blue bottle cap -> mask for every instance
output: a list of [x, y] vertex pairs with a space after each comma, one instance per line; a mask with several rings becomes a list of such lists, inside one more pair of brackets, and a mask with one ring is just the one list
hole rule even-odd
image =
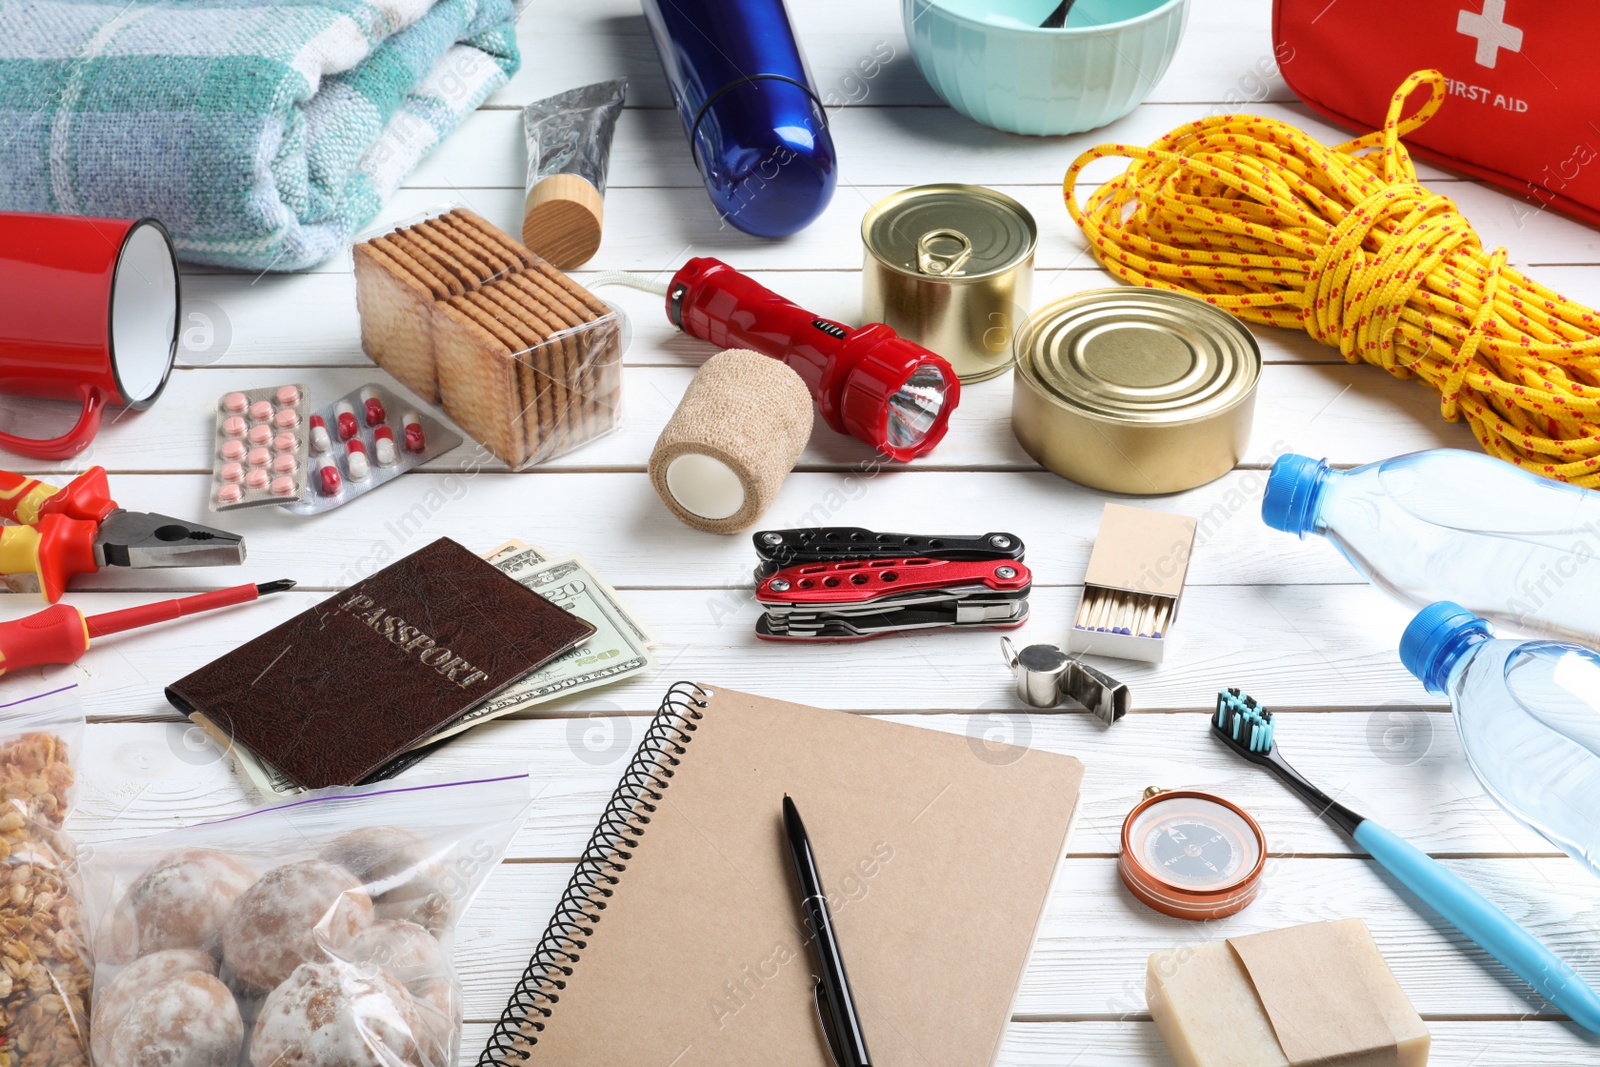
[[1445, 601], [1430, 605], [1417, 614], [1402, 635], [1399, 648], [1401, 663], [1433, 693], [1443, 693], [1451, 670], [1459, 656], [1478, 642], [1459, 640], [1464, 635], [1477, 635], [1481, 638], [1492, 637], [1493, 630], [1486, 621], [1456, 603]]
[[1262, 519], [1269, 527], [1303, 537], [1315, 526], [1320, 489], [1330, 469], [1326, 460], [1318, 461], [1302, 455], [1289, 453], [1282, 456], [1275, 462], [1269, 477], [1262, 504]]

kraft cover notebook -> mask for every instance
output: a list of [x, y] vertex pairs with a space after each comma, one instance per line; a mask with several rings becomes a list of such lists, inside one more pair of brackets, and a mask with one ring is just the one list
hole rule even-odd
[[452, 540], [443, 537], [326, 600], [167, 687], [169, 702], [229, 741], [238, 741], [304, 788], [360, 783], [486, 698], [593, 635], [595, 627], [542, 598]]
[[812, 995], [814, 962], [799, 915], [799, 895], [782, 828], [781, 798], [792, 795], [809, 830], [874, 1067], [982, 1067], [995, 1061], [1076, 807], [1083, 766], [1072, 757], [1028, 749], [995, 749], [963, 736], [680, 682], [668, 694], [629, 766], [479, 1064], [509, 1067], [742, 1067], [773, 1062], [789, 1067], [833, 1067]]

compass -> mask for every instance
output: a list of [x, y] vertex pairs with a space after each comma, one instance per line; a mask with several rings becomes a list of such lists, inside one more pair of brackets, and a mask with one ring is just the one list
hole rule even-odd
[[1122, 828], [1119, 873], [1130, 892], [1143, 903], [1169, 916], [1202, 921], [1232, 915], [1250, 904], [1259, 889], [1267, 851], [1263, 834], [1254, 819], [1228, 800], [1199, 791], [1168, 791], [1152, 787], [1127, 817]]

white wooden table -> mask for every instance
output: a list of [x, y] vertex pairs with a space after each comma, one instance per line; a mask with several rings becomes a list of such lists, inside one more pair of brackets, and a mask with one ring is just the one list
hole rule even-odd
[[[660, 675], [476, 730], [418, 768], [430, 773], [513, 759], [533, 762], [541, 791], [532, 819], [463, 921], [457, 957], [468, 1002], [463, 1063], [475, 1059], [633, 745], [667, 684], [682, 677], [1076, 754], [1087, 766], [1080, 819], [999, 1061], [1009, 1067], [1103, 1067], [1170, 1062], [1143, 1008], [1144, 959], [1156, 948], [1320, 919], [1362, 916], [1435, 1036], [1435, 1065], [1600, 1064], [1596, 1045], [1460, 936], [1413, 910], [1363, 857], [1274, 781], [1213, 746], [1203, 718], [1219, 687], [1239, 685], [1279, 709], [1283, 747], [1310, 777], [1439, 857], [1600, 983], [1600, 885], [1493, 805], [1466, 767], [1447, 711], [1402, 669], [1394, 649], [1408, 614], [1363, 584], [1329, 546], [1268, 531], [1257, 515], [1265, 467], [1286, 449], [1353, 464], [1432, 446], [1473, 447], [1466, 430], [1440, 421], [1434, 395], [1288, 333], [1256, 329], [1266, 359], [1249, 461], [1215, 484], [1149, 505], [1202, 517], [1175, 649], [1161, 668], [1106, 663], [1132, 686], [1136, 713], [1109, 731], [1081, 710], [1022, 714], [992, 632], [927, 634], [846, 646], [770, 645], [753, 639], [749, 539], [698, 534], [672, 521], [649, 488], [643, 469], [651, 445], [708, 347], [671, 331], [654, 296], [611, 289], [633, 319], [622, 430], [533, 473], [457, 472], [451, 455], [360, 502], [307, 522], [269, 508], [218, 520], [248, 537], [249, 563], [235, 570], [114, 573], [81, 581], [69, 600], [90, 613], [145, 601], [158, 594], [289, 576], [300, 589], [244, 609], [110, 640], [47, 680], [77, 680], [94, 725], [77, 831], [87, 840], [159, 831], [245, 809], [253, 802], [226, 759], [195, 741], [161, 696], [164, 685], [382, 565], [445, 534], [481, 551], [510, 536], [586, 554], [661, 634]], [[1141, 144], [1202, 113], [1247, 109], [1299, 123], [1329, 142], [1346, 136], [1309, 116], [1273, 73], [1269, 0], [1196, 0], [1182, 49], [1149, 103], [1108, 129], [1066, 139], [1022, 139], [981, 128], [941, 106], [910, 63], [895, 0], [791, 0], [820, 92], [851, 104], [831, 112], [843, 180], [825, 216], [796, 238], [766, 243], [719, 227], [692, 164], [634, 0], [538, 0], [522, 17], [523, 70], [420, 168], [373, 229], [453, 199], [518, 233], [524, 164], [518, 107], [557, 90], [626, 73], [632, 86], [614, 149], [605, 242], [590, 268], [669, 272], [691, 254], [717, 255], [820, 313], [853, 322], [859, 313], [859, 220], [869, 204], [896, 188], [931, 180], [990, 184], [1025, 202], [1040, 223], [1036, 300], [1107, 284], [1061, 205], [1060, 176], [1079, 150], [1106, 140]], [[324, 398], [380, 376], [360, 352], [349, 258], [295, 276], [188, 275], [184, 366], [153, 412], [116, 421], [72, 467], [21, 466], [64, 476], [93, 462], [110, 468], [114, 495], [128, 505], [204, 520], [212, 404], [223, 390], [300, 380]], [[925, 533], [1012, 529], [1025, 539], [1036, 580], [1028, 641], [1062, 641], [1105, 497], [1039, 471], [1013, 441], [1008, 377], [966, 390], [946, 443], [908, 468], [863, 477], [866, 448], [821, 428], [765, 524], [845, 524]], [[1148, 784], [1220, 790], [1258, 815], [1274, 853], [1261, 899], [1239, 916], [1207, 927], [1165, 918], [1132, 901], [1116, 878], [1117, 829]], [[1429, 168], [1485, 237], [1543, 280], [1587, 303], [1600, 303], [1600, 234]], [[34, 596], [0, 603], [5, 618], [38, 610]]]

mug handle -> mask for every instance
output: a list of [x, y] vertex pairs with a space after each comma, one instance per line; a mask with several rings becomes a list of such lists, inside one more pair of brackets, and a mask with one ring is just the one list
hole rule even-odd
[[106, 405], [107, 395], [97, 386], [85, 385], [84, 390], [84, 401], [82, 410], [76, 424], [65, 434], [49, 439], [33, 439], [0, 432], [0, 449], [36, 459], [55, 460], [72, 458], [86, 449], [98, 431]]

